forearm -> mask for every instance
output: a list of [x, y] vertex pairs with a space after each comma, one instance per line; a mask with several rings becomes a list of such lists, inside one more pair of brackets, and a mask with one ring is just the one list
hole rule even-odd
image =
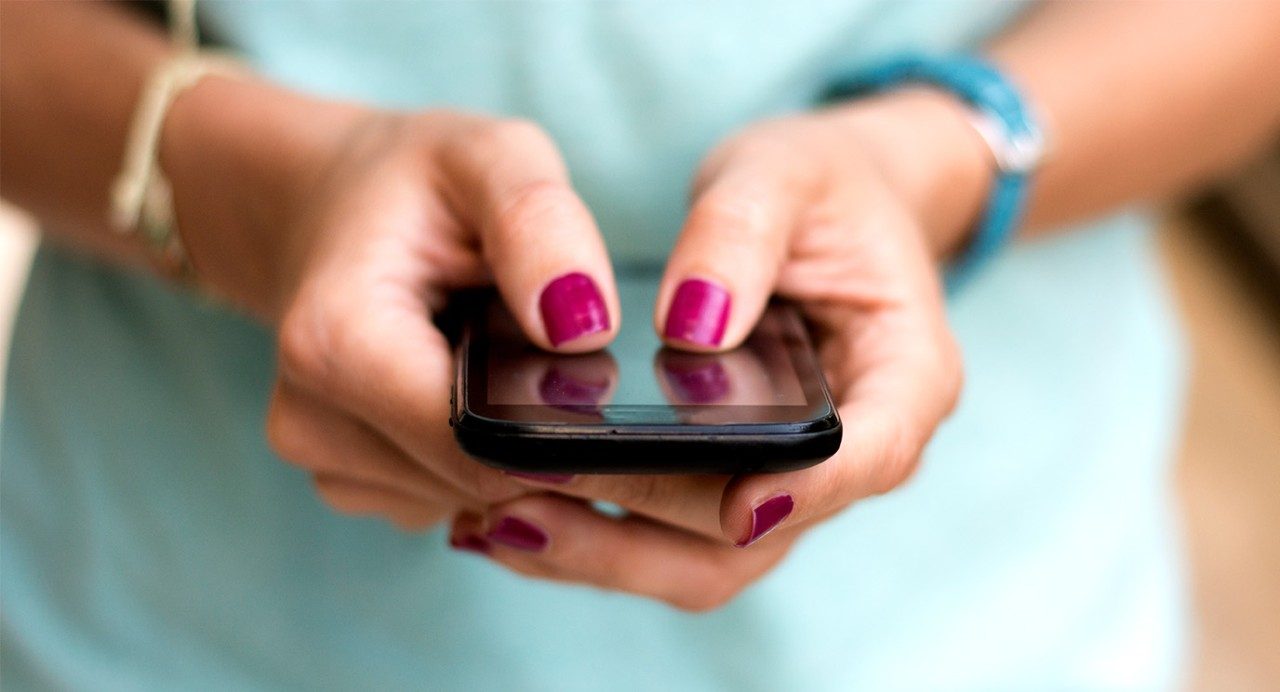
[[[1021, 237], [1033, 236], [1131, 202], [1168, 196], [1226, 170], [1275, 134], [1280, 123], [1280, 91], [1274, 84], [1280, 59], [1280, 3], [1054, 2], [1039, 6], [993, 41], [987, 54], [1013, 78], [1043, 119], [1051, 142], [1047, 160], [1034, 175], [1028, 214]], [[953, 255], [963, 247], [986, 200], [995, 170], [991, 155], [964, 117], [962, 103], [941, 91], [923, 88], [906, 90], [840, 106], [835, 112], [848, 112], [851, 129], [882, 163], [886, 174], [917, 213], [922, 227], [940, 258]]]
[[1097, 214], [1127, 202], [1167, 196], [1228, 169], [1276, 134], [1280, 121], [1280, 89], [1275, 86], [1280, 63], [1280, 2], [1199, 3], [1185, 2], [1047, 2], [990, 45], [989, 55], [1021, 85], [1047, 121], [1052, 147], [1048, 161], [1036, 177], [1027, 225], [1030, 233]]
[[[3, 195], [35, 213], [48, 235], [114, 260], [142, 264], [148, 254], [143, 242], [117, 234], [109, 227], [110, 191], [123, 163], [125, 141], [147, 77], [171, 54], [164, 33], [121, 5], [93, 2], [58, 3], [4, 2], [1, 94], [3, 154]], [[244, 74], [238, 78], [208, 77], [178, 96], [168, 111], [159, 144], [160, 163], [173, 188], [179, 232], [201, 280], [226, 297], [260, 315], [269, 315], [282, 281], [280, 266], [286, 211], [319, 167], [320, 153], [354, 115], [356, 108], [317, 101]]]
[[5, 2], [0, 27], [0, 133], [4, 156], [0, 157], [0, 193], [33, 212], [47, 231], [115, 258], [141, 260], [141, 246], [126, 242], [108, 229], [109, 192], [113, 178], [120, 169], [129, 122], [148, 71], [165, 57], [167, 49], [162, 33], [121, 6], [92, 3]]

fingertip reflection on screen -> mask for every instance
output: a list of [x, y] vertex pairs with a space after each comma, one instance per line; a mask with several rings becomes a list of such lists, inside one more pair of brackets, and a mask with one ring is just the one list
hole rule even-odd
[[662, 348], [655, 357], [656, 366], [663, 379], [664, 391], [670, 403], [678, 405], [719, 403], [731, 393], [730, 379], [719, 354], [706, 354], [686, 353]]
[[[652, 329], [638, 321], [623, 328], [607, 349], [591, 353], [569, 355], [544, 352], [528, 341], [499, 302], [495, 302], [487, 316], [489, 344], [487, 351], [487, 403], [502, 406], [548, 406], [590, 415], [608, 407], [652, 407], [797, 406], [806, 404], [806, 395], [791, 355], [786, 325], [776, 312], [769, 309], [743, 345], [726, 353], [689, 353], [665, 347]], [[631, 286], [622, 281], [619, 286], [625, 310], [638, 314], [652, 305], [656, 283]]]

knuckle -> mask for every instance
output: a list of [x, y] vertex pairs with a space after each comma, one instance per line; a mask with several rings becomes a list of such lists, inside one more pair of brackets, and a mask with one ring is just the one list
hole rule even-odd
[[710, 191], [696, 204], [691, 214], [691, 220], [699, 225], [718, 228], [729, 228], [749, 230], [761, 227], [766, 218], [764, 205], [758, 200], [747, 195], [728, 192]]
[[714, 609], [711, 605], [705, 604], [696, 596], [687, 596], [681, 595], [663, 599], [671, 606], [683, 612], [694, 614], [699, 614], [707, 612]]
[[503, 504], [514, 500], [528, 492], [501, 474], [493, 471], [477, 463], [470, 479], [470, 483], [475, 500], [483, 505], [492, 506]]
[[805, 210], [800, 217], [798, 225], [806, 232], [815, 234], [836, 235], [847, 242], [856, 239], [855, 235], [848, 232], [850, 224], [856, 222], [851, 216], [849, 210], [838, 204], [828, 201], [824, 201]]
[[317, 479], [314, 484], [317, 494], [324, 503], [337, 513], [347, 516], [358, 516], [372, 513], [366, 507], [355, 501], [334, 484], [325, 480]]
[[669, 604], [682, 611], [692, 613], [705, 613], [719, 609], [727, 605], [739, 593], [739, 589], [724, 582], [708, 584], [704, 588], [684, 590], [666, 599]]
[[688, 228], [699, 233], [713, 233], [723, 242], [744, 246], [754, 246], [768, 240], [774, 230], [766, 203], [758, 196], [726, 192], [711, 191], [696, 203], [689, 215]]
[[965, 371], [963, 354], [954, 337], [949, 337], [946, 342], [943, 363], [944, 375], [941, 389], [944, 399], [945, 413], [949, 414], [954, 411], [959, 402], [965, 381]]
[[[589, 557], [582, 555], [575, 556], [577, 564], [577, 579], [592, 586], [609, 591], [643, 593], [643, 585], [638, 582], [631, 568], [631, 561], [618, 550], [604, 550], [592, 553]], [[575, 552], [570, 545], [569, 553]]]
[[794, 123], [779, 120], [764, 121], [747, 132], [733, 144], [732, 159], [743, 165], [765, 166], [775, 171], [782, 171], [801, 177], [808, 177], [811, 173], [816, 160], [810, 147], [802, 146], [806, 140], [796, 140]]
[[387, 363], [376, 345], [388, 329], [360, 306], [337, 296], [311, 300], [290, 311], [283, 320], [278, 335], [278, 362], [281, 375], [291, 382], [301, 385], [303, 389], [330, 395], [348, 393], [360, 377], [373, 377], [385, 374]]
[[440, 144], [439, 152], [442, 162], [453, 168], [481, 173], [498, 169], [514, 160], [545, 159], [561, 165], [557, 150], [551, 138], [534, 122], [521, 119], [503, 119], [479, 118], [470, 122], [453, 136], [445, 138]]
[[307, 304], [293, 308], [283, 319], [278, 334], [278, 361], [281, 372], [286, 379], [315, 386], [324, 384], [330, 380], [333, 372], [333, 347], [332, 330], [319, 315], [319, 310]]
[[712, 611], [723, 607], [733, 600], [749, 582], [744, 579], [743, 569], [745, 565], [742, 552], [733, 551], [705, 554], [696, 566], [665, 600], [676, 608], [686, 612], [701, 613]]
[[538, 560], [525, 559], [497, 558], [506, 568], [520, 575], [545, 581], [570, 582], [575, 581], [555, 566]]
[[871, 493], [875, 495], [883, 495], [892, 491], [908, 481], [914, 474], [919, 465], [917, 457], [908, 457], [895, 460], [882, 466], [881, 471], [873, 476], [870, 488]]
[[265, 433], [269, 447], [284, 460], [292, 464], [302, 466], [310, 448], [310, 436], [302, 419], [290, 406], [280, 401], [277, 395], [268, 409], [265, 427]]
[[695, 172], [691, 187], [693, 194], [697, 196], [709, 189], [720, 175], [736, 160], [740, 159], [740, 143], [736, 138], [721, 143], [712, 149], [704, 158]]
[[903, 484], [913, 475], [918, 466], [924, 442], [919, 435], [910, 431], [908, 426], [900, 424], [891, 427], [874, 469], [870, 474], [867, 489], [871, 494], [882, 495], [891, 491]]
[[516, 241], [522, 238], [538, 235], [539, 231], [548, 227], [548, 220], [562, 218], [577, 211], [578, 203], [575, 195], [565, 183], [546, 178], [527, 183], [512, 193], [496, 212], [495, 231], [507, 241]]
[[816, 473], [823, 474], [815, 485], [819, 489], [808, 504], [814, 508], [811, 516], [823, 516], [838, 511], [854, 501], [887, 493], [907, 482], [917, 469], [926, 440], [926, 434], [916, 431], [915, 425], [883, 416], [865, 419], [862, 424], [866, 429], [875, 431], [873, 435], [857, 435], [859, 442], [856, 450], [840, 459], [839, 463], [825, 464], [815, 468]]
[[785, 132], [774, 127], [765, 126], [753, 131], [749, 136], [737, 142], [735, 154], [740, 161], [753, 163], [766, 161], [775, 164], [791, 161], [796, 155], [796, 149]]
[[530, 120], [518, 118], [495, 119], [473, 133], [473, 143], [483, 150], [497, 154], [514, 149], [529, 147], [550, 147], [551, 139], [539, 125]]

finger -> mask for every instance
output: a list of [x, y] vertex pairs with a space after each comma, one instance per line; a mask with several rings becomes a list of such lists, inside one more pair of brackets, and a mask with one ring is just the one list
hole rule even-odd
[[390, 487], [423, 503], [457, 505], [458, 495], [449, 484], [410, 458], [375, 431], [347, 414], [324, 404], [287, 383], [278, 383], [273, 393], [267, 415], [267, 438], [273, 449], [284, 459], [313, 473], [363, 484]]
[[839, 401], [843, 432], [842, 446], [834, 457], [816, 466], [788, 473], [746, 476], [736, 479], [726, 490], [721, 515], [725, 535], [746, 547], [785, 523], [799, 527], [828, 517], [855, 500], [894, 489], [911, 475], [930, 436], [957, 401], [962, 376], [959, 355], [940, 315], [901, 314], [853, 317], [839, 331], [838, 360], [846, 363], [847, 373], [836, 380], [834, 393]]
[[550, 495], [534, 495], [492, 508], [480, 521], [463, 517], [454, 524], [455, 535], [484, 531], [482, 537], [489, 545], [489, 556], [513, 570], [531, 576], [581, 584], [650, 597], [689, 611], [703, 611], [720, 607], [783, 558], [789, 544], [780, 541], [761, 551], [741, 551], [635, 516], [616, 518], [597, 513], [584, 503]]
[[729, 477], [722, 475], [611, 475], [581, 474], [567, 477], [523, 474], [515, 477], [523, 484], [548, 490], [566, 496], [588, 501], [604, 501], [621, 507], [629, 512], [700, 536], [709, 540], [729, 545], [721, 527], [720, 508]]
[[525, 490], [503, 474], [466, 456], [457, 445], [449, 425], [450, 410], [449, 395], [453, 377], [452, 352], [446, 338], [430, 323], [423, 300], [397, 284], [374, 288], [322, 276], [304, 286], [279, 331], [279, 369], [283, 380], [322, 401], [332, 402], [376, 430], [414, 461], [478, 506], [509, 499]]
[[317, 474], [315, 482], [317, 492], [325, 503], [340, 513], [355, 516], [376, 516], [385, 518], [401, 529], [407, 531], [422, 531], [439, 523], [452, 513], [452, 509], [425, 503], [396, 489], [360, 483], [344, 478]]
[[726, 163], [697, 194], [685, 226], [668, 261], [655, 308], [655, 327], [669, 345], [697, 351], [728, 349], [741, 343], [754, 326], [775, 286], [780, 265], [785, 261], [792, 227], [798, 205], [808, 196], [783, 164], [759, 156], [742, 163]]
[[483, 252], [506, 304], [527, 336], [539, 346], [566, 352], [584, 352], [601, 348], [613, 338], [621, 322], [613, 274], [603, 241], [588, 210], [571, 188], [566, 168], [553, 142], [537, 127], [528, 123], [507, 121], [481, 127], [476, 134], [449, 148], [445, 160], [450, 173], [453, 204], [479, 228]]

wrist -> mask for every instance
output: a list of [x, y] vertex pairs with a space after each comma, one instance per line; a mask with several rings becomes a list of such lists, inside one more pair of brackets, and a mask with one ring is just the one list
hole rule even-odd
[[361, 111], [357, 107], [320, 101], [296, 94], [252, 77], [236, 78], [209, 76], [177, 98], [168, 112], [161, 139], [160, 162], [172, 186], [178, 230], [198, 278], [219, 296], [261, 318], [273, 320], [291, 286], [288, 254], [298, 241], [291, 236], [301, 231], [294, 220], [306, 193], [325, 166], [324, 162]]
[[858, 142], [875, 160], [890, 184], [913, 211], [935, 255], [941, 260], [950, 257], [963, 248], [987, 201], [995, 175], [995, 169], [987, 145], [968, 120], [968, 106], [948, 93], [926, 87], [908, 87], [857, 101], [835, 108], [845, 117]]

